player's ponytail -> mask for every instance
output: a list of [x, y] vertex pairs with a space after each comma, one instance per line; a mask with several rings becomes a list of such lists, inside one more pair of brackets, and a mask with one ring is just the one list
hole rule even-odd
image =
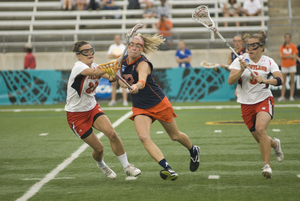
[[152, 52], [154, 53], [158, 48], [158, 46], [164, 42], [165, 40], [162, 35], [160, 35], [156, 34], [152, 36], [153, 37], [146, 35], [148, 34], [140, 34], [140, 32], [137, 36], [141, 37], [143, 39], [144, 43], [143, 52], [147, 54], [147, 53]]
[[248, 42], [250, 35], [247, 33], [245, 33], [242, 38], [243, 43], [247, 44], [246, 43]]

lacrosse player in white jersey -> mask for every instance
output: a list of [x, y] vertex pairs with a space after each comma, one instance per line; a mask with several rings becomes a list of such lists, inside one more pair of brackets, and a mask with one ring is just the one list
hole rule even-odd
[[84, 41], [75, 42], [73, 49], [79, 61], [75, 63], [70, 75], [67, 88], [67, 98], [65, 108], [67, 112], [67, 118], [69, 125], [73, 132], [93, 149], [92, 155], [97, 165], [105, 175], [107, 177], [112, 179], [116, 178], [116, 173], [107, 166], [103, 159], [103, 152], [104, 148], [101, 142], [94, 133], [92, 127], [100, 131], [109, 138], [111, 147], [114, 153], [118, 158], [123, 166], [125, 173], [129, 176], [138, 176], [141, 172], [141, 171], [128, 162], [126, 153], [121, 140], [115, 131], [111, 123], [96, 101], [95, 96], [95, 90], [98, 85], [100, 76], [114, 82], [116, 77], [111, 77], [105, 73], [105, 72], [98, 68], [98, 64], [93, 63], [94, 59], [94, 49], [90, 44]]
[[[281, 149], [280, 140], [276, 138], [273, 139], [267, 135], [266, 130], [273, 116], [274, 108], [274, 101], [272, 93], [268, 87], [269, 85], [280, 86], [282, 83], [283, 78], [278, 66], [273, 59], [262, 54], [265, 48], [266, 34], [264, 31], [260, 31], [259, 34], [254, 34], [250, 36], [246, 33], [242, 39], [249, 38], [246, 46], [248, 53], [243, 54], [240, 58], [236, 58], [230, 66], [229, 68], [231, 71], [227, 82], [231, 85], [237, 82], [241, 86], [237, 88], [237, 102], [241, 103], [242, 118], [255, 139], [259, 144], [260, 150], [264, 163], [262, 175], [267, 178], [271, 178], [272, 174], [271, 164], [270, 166], [271, 146], [274, 150], [275, 156], [278, 162], [282, 162], [284, 157]], [[250, 71], [246, 69], [248, 65], [256, 75], [252, 75]], [[274, 78], [268, 79], [271, 74], [272, 74]]]

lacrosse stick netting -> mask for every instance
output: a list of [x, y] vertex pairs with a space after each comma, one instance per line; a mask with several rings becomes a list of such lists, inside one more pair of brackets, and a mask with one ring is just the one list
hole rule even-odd
[[109, 75], [110, 76], [116, 76], [118, 68], [118, 62], [116, 61], [112, 61], [107, 63], [101, 64], [99, 64], [99, 68]]
[[[211, 31], [217, 34], [221, 39], [229, 48], [238, 58], [239, 56], [229, 44], [218, 31], [215, 26], [215, 24], [213, 20], [210, 17], [209, 11], [207, 6], [201, 5], [196, 8], [192, 14], [192, 18], [197, 22], [200, 23]], [[254, 76], [256, 76], [252, 70], [247, 65], [247, 68], [251, 73]]]

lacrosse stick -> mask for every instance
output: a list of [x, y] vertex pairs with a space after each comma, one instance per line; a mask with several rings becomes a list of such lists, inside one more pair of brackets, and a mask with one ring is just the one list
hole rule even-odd
[[[203, 60], [200, 64], [201, 67], [210, 68], [215, 68], [220, 67], [220, 64], [216, 63], [211, 63], [204, 60], [204, 62]], [[229, 67], [229, 65], [225, 65], [225, 67]]]
[[[202, 24], [203, 25], [211, 31], [217, 34], [222, 40], [231, 50], [238, 58], [239, 56], [234, 50], [223, 37], [218, 31], [215, 26], [215, 24], [213, 20], [210, 17], [209, 11], [207, 6], [201, 5], [196, 8], [192, 14], [192, 18], [197, 22]], [[247, 64], [247, 69], [250, 71], [253, 76], [256, 76], [252, 70], [252, 68], [251, 70]]]
[[98, 68], [99, 66], [99, 68], [110, 76], [116, 76], [118, 68], [118, 62], [116, 61], [112, 61], [107, 63], [101, 64], [99, 64]]
[[[125, 48], [120, 58], [118, 65], [118, 69], [121, 69], [121, 64], [128, 47], [131, 42], [136, 34], [137, 34], [137, 30], [143, 27], [143, 24], [139, 23], [137, 24], [133, 27], [133, 28], [129, 30], [126, 36], [126, 43], [127, 43]], [[116, 74], [119, 79], [130, 89], [131, 89], [131, 86], [118, 74]]]

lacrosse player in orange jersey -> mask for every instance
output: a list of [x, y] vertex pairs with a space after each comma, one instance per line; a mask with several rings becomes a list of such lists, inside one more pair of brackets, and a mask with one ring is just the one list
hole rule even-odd
[[[159, 172], [162, 179], [175, 180], [178, 178], [178, 174], [173, 170], [166, 160], [160, 149], [157, 146], [152, 140], [150, 136], [150, 132], [151, 124], [156, 120], [158, 120], [168, 134], [171, 139], [180, 143], [189, 150], [191, 158], [190, 161], [190, 170], [193, 172], [198, 169], [200, 162], [200, 149], [198, 146], [194, 146], [188, 136], [184, 133], [179, 131], [174, 117], [178, 116], [174, 112], [174, 111], [170, 102], [160, 87], [156, 84], [152, 74], [153, 68], [152, 63], [141, 53], [155, 52], [160, 44], [164, 41], [161, 35], [155, 35], [151, 37], [139, 34], [133, 38], [133, 39], [129, 45], [128, 50], [128, 54], [121, 62], [121, 73], [123, 77], [131, 86], [132, 106], [133, 114], [130, 119], [133, 120], [139, 138], [150, 155], [164, 169]], [[122, 87], [128, 87], [121, 82], [119, 82]]]
[[95, 96], [95, 90], [98, 85], [100, 76], [114, 82], [117, 79], [108, 75], [94, 63], [94, 50], [90, 44], [84, 41], [79, 42], [75, 43], [73, 49], [79, 61], [75, 63], [70, 75], [67, 88], [67, 98], [65, 108], [67, 112], [67, 118], [69, 125], [73, 132], [93, 149], [92, 155], [98, 166], [105, 175], [107, 177], [113, 179], [116, 177], [116, 173], [107, 166], [103, 159], [103, 152], [104, 148], [101, 142], [94, 133], [92, 127], [100, 131], [109, 138], [112, 150], [118, 158], [123, 166], [125, 173], [129, 176], [138, 176], [141, 172], [141, 171], [128, 162], [126, 153], [121, 140], [115, 131], [111, 123], [96, 101]]

